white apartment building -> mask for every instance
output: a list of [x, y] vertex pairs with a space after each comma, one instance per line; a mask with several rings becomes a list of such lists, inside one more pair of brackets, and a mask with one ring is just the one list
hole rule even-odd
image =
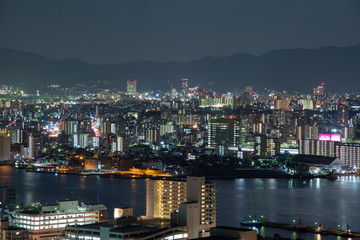
[[30, 240], [49, 240], [56, 239], [68, 225], [82, 225], [107, 221], [107, 209], [103, 204], [93, 205], [81, 205], [80, 207], [77, 200], [70, 201], [66, 200], [64, 201], [57, 201], [57, 205], [34, 206], [30, 209], [26, 210], [22, 212], [18, 212], [13, 215], [13, 225], [22, 228], [29, 230], [29, 236]]
[[200, 205], [199, 211], [201, 212], [200, 224], [209, 227], [216, 226], [216, 184], [205, 181], [205, 177], [187, 177], [186, 180], [147, 180], [147, 187], [146, 210], [146, 217], [151, 218], [171, 219], [171, 213], [178, 212], [180, 204], [189, 203], [199, 203]]

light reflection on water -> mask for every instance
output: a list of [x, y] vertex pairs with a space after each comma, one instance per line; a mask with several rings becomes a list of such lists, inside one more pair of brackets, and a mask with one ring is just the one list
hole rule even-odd
[[[345, 229], [348, 223], [353, 231], [360, 231], [360, 213], [357, 209], [360, 201], [359, 177], [342, 177], [338, 180], [316, 179], [305, 180], [289, 179], [247, 179], [225, 180], [210, 180], [217, 184], [217, 220], [219, 225], [239, 227], [242, 220], [246, 219], [248, 215], [263, 215], [267, 219], [273, 222], [289, 223], [294, 219], [301, 218], [304, 225], [312, 225], [316, 222], [321, 222], [325, 227], [340, 228]], [[139, 216], [145, 214], [145, 179], [123, 179], [103, 178], [96, 176], [83, 177], [70, 175], [43, 174], [16, 169], [6, 166], [0, 166], [0, 185], [7, 185], [17, 190], [18, 205], [22, 202], [26, 205], [36, 200], [53, 204], [56, 200], [69, 198], [78, 199], [82, 202], [95, 203], [97, 199], [108, 207], [110, 217], [114, 207], [134, 206], [134, 214]], [[279, 230], [264, 229], [259, 231], [271, 236]], [[312, 234], [310, 238], [301, 238], [308, 239], [320, 239], [317, 234]], [[321, 239], [336, 239], [327, 237]]]

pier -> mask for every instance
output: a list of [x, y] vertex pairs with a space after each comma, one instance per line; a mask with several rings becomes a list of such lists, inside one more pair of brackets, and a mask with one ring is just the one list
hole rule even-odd
[[342, 237], [353, 238], [359, 238], [360, 240], [360, 233], [358, 232], [352, 232], [350, 229], [349, 225], [348, 225], [346, 230], [336, 229], [326, 228], [325, 229], [321, 223], [318, 227], [314, 227], [302, 225], [301, 220], [299, 220], [297, 224], [292, 224], [278, 223], [259, 220], [259, 221], [254, 220], [251, 222], [247, 221], [241, 223], [242, 225], [255, 227], [259, 228], [264, 227], [275, 228], [298, 232], [302, 232], [315, 233], [323, 235], [330, 234], [328, 235], [333, 235]]

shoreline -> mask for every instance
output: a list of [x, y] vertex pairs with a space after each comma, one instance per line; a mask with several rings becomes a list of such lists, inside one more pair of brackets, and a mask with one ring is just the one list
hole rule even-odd
[[[239, 171], [242, 174], [230, 175], [223, 175], [203, 174], [197, 173], [192, 176], [203, 176], [210, 180], [211, 179], [231, 180], [249, 178], [259, 178], [268, 179], [272, 178], [281, 179], [305, 179], [303, 180], [311, 179], [322, 178], [330, 180], [335, 180], [339, 178], [336, 176], [313, 176], [293, 175], [289, 175], [281, 174], [272, 170], [252, 169], [246, 169]], [[30, 172], [50, 174], [72, 175], [85, 176], [96, 176], [108, 178], [137, 179], [144, 179], [148, 178], [157, 179], [173, 179], [186, 177], [186, 175], [172, 176], [156, 176], [148, 175], [144, 174], [140, 175], [128, 173], [109, 173], [91, 172], [87, 172], [65, 171], [67, 172], [60, 171], [38, 170], [34, 169], [30, 169], [23, 167], [15, 167], [9, 164], [2, 164], [1, 166], [9, 166], [16, 169], [21, 169]]]

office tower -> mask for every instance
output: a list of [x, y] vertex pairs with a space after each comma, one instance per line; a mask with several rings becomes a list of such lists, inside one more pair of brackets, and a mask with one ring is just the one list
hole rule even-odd
[[189, 89], [188, 84], [188, 80], [187, 78], [183, 78], [182, 81], [182, 92], [183, 96], [186, 96], [188, 93]]
[[6, 161], [10, 160], [10, 140], [11, 142], [10, 136], [4, 135], [0, 135], [0, 161]]
[[313, 94], [316, 96], [323, 95], [324, 93], [324, 85], [326, 84], [322, 83], [320, 84], [322, 85], [316, 86], [313, 90]]
[[199, 210], [201, 214], [200, 225], [216, 226], [216, 185], [213, 183], [205, 182], [205, 177], [187, 177], [186, 180], [147, 180], [146, 199], [146, 216], [149, 218], [156, 218], [171, 219], [171, 214], [177, 212], [178, 212], [180, 204], [189, 203], [199, 203], [200, 207]]
[[247, 119], [241, 119], [239, 122], [239, 129], [240, 127], [239, 132], [239, 143], [241, 146], [245, 145], [246, 141], [247, 128], [246, 127], [247, 123]]
[[133, 81], [128, 80], [127, 83], [127, 94], [134, 95], [136, 95], [137, 91], [137, 80], [133, 80]]
[[218, 118], [212, 117], [208, 122], [208, 147], [214, 148], [218, 145], [225, 145], [229, 147], [237, 147], [239, 144], [239, 140], [240, 130], [239, 121], [235, 119]]
[[337, 125], [340, 126], [346, 126], [348, 125], [349, 117], [349, 107], [343, 102], [337, 102]]
[[275, 138], [269, 138], [264, 134], [259, 134], [254, 136], [254, 154], [255, 156], [266, 157], [271, 157], [280, 154], [280, 144], [279, 139]]

